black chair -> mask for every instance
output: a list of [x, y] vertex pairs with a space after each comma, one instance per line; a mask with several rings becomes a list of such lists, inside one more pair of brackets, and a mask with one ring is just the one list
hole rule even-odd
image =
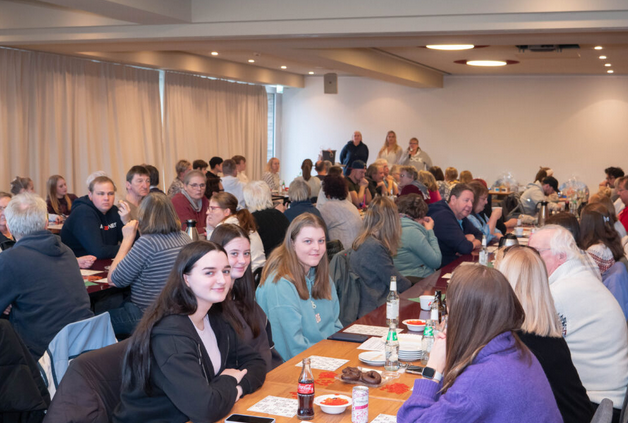
[[600, 403], [590, 423], [611, 423], [613, 415], [613, 403], [610, 399], [604, 398]]
[[120, 400], [122, 364], [128, 340], [83, 354], [72, 361], [59, 386], [47, 413], [44, 423], [72, 423], [76, 422], [109, 423], [112, 419], [113, 412]]

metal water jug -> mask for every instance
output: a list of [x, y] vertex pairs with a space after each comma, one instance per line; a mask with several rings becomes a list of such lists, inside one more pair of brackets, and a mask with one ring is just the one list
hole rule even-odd
[[548, 204], [550, 204], [546, 201], [542, 201], [538, 203], [538, 208], [537, 223], [539, 227], [544, 226], [546, 221], [549, 217], [550, 216], [550, 212]]
[[196, 228], [196, 221], [192, 219], [190, 219], [186, 221], [186, 223], [187, 227], [186, 232], [191, 239], [193, 241], [197, 241], [199, 240], [199, 236], [198, 232]]

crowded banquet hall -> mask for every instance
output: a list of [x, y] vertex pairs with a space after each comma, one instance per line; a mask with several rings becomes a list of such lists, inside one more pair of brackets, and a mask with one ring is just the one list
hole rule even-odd
[[619, 0], [545, 3], [486, 0], [475, 2], [377, 2], [198, 0], [0, 0], [0, 279], [0, 422], [57, 423], [82, 422], [181, 422], [282, 423], [304, 421], [339, 423], [505, 422], [628, 423], [628, 142], [628, 4]]

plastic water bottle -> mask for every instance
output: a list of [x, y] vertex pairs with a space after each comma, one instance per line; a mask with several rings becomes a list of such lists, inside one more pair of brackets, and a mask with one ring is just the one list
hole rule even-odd
[[424, 330], [421, 347], [422, 353], [421, 361], [423, 365], [426, 365], [429, 358], [434, 341], [434, 323], [430, 318], [426, 323]]
[[385, 370], [391, 372], [395, 372], [399, 370], [399, 343], [397, 335], [397, 326], [392, 322], [389, 326], [389, 330], [385, 344]]
[[481, 265], [488, 266], [488, 257], [489, 255], [487, 247], [487, 240], [485, 235], [483, 235], [482, 240], [482, 245], [481, 249], [479, 253], [479, 262]]

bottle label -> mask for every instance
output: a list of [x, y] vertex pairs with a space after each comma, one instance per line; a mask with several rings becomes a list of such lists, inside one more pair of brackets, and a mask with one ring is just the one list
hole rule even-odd
[[399, 315], [399, 302], [395, 301], [392, 301], [387, 303], [386, 312], [386, 318], [389, 319], [398, 319]]
[[314, 394], [314, 384], [312, 383], [298, 383], [298, 394], [306, 394], [304, 395], [310, 394]]
[[438, 308], [434, 308], [431, 310], [430, 319], [436, 322], [438, 322], [439, 313]]
[[433, 336], [433, 328], [431, 327], [426, 326], [424, 330], [424, 332], [423, 336]]

